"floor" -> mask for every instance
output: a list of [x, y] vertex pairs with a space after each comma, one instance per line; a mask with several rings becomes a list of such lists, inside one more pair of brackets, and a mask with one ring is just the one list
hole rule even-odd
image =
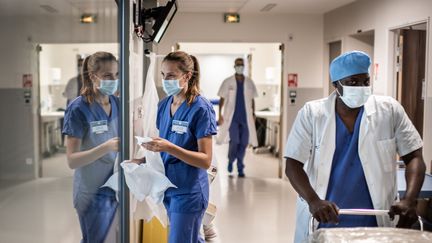
[[227, 146], [216, 146], [216, 153], [219, 172], [210, 189], [211, 193], [210, 201], [217, 206], [217, 214], [215, 219], [215, 223], [220, 237], [213, 242], [230, 243], [240, 242], [255, 243], [270, 242], [268, 243], [293, 242], [295, 220], [295, 208], [296, 194], [288, 181], [277, 178], [279, 160], [268, 154], [255, 155], [248, 149], [245, 160], [245, 178], [237, 178], [236, 173], [231, 177], [226, 173], [227, 163], [225, 158], [227, 153]]
[[[227, 163], [225, 159], [227, 151], [227, 146], [217, 146], [215, 150], [218, 161], [219, 173], [211, 187], [211, 202], [215, 204], [218, 210], [215, 222], [219, 236], [214, 242], [228, 243], [245, 242], [250, 243], [267, 242], [271, 243], [286, 242], [292, 242], [294, 229], [295, 203], [296, 195], [288, 182], [277, 178], [278, 160], [268, 154], [255, 155], [249, 149], [246, 156], [246, 178], [238, 179], [236, 175], [229, 177], [226, 171]], [[44, 161], [43, 173], [44, 177], [40, 179], [26, 182], [0, 181], [0, 242], [15, 243], [77, 243], [80, 239], [79, 225], [72, 204], [72, 172], [67, 166], [64, 154], [59, 154]]]

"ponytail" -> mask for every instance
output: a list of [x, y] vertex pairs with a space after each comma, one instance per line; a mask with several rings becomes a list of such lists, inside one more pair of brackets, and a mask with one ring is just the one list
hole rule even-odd
[[192, 55], [190, 55], [191, 60], [192, 58], [193, 63], [193, 67], [192, 76], [188, 82], [188, 88], [186, 92], [186, 97], [188, 105], [191, 105], [192, 103], [195, 99], [200, 93], [200, 86], [199, 82], [200, 78], [200, 69], [198, 61], [196, 57]]
[[87, 56], [84, 61], [83, 64], [82, 69], [82, 81], [83, 85], [81, 89], [81, 94], [85, 99], [90, 104], [94, 102], [94, 98], [96, 95], [96, 94], [93, 87], [93, 83], [91, 79], [89, 74], [88, 67], [89, 60], [91, 56]]

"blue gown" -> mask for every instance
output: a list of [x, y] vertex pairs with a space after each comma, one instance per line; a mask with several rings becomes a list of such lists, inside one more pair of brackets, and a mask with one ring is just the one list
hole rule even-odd
[[[95, 243], [104, 242], [115, 214], [116, 210], [118, 204], [115, 197], [115, 192], [111, 189], [106, 187], [100, 188], [108, 179], [112, 175], [116, 152], [111, 152], [87, 165], [75, 169], [73, 184], [73, 202], [78, 214], [83, 238], [81, 242], [86, 243]], [[101, 106], [95, 102], [91, 104], [87, 103], [83, 97], [80, 96], [71, 102], [66, 111], [64, 121], [63, 134], [81, 139], [81, 147], [80, 151], [85, 151], [93, 148], [105, 142], [110, 139], [118, 136], [119, 99], [114, 96], [109, 97], [111, 105], [111, 114], [108, 116]]]
[[[192, 166], [163, 151], [161, 155], [164, 163], [166, 175], [177, 188], [169, 188], [165, 193], [164, 204], [167, 210], [170, 222], [169, 243], [190, 243], [205, 242], [199, 236], [199, 231], [204, 213], [208, 205], [209, 195], [209, 188], [207, 170]], [[196, 97], [195, 101], [189, 106], [186, 101], [182, 103], [173, 116], [171, 116], [171, 105], [174, 97], [170, 96], [161, 101], [158, 106], [157, 125], [161, 137], [185, 149], [192, 151], [198, 151], [198, 140], [205, 137], [215, 135], [217, 131], [216, 126], [215, 113], [210, 102], [200, 96]]]
[[236, 80], [237, 85], [236, 98], [235, 109], [229, 130], [229, 138], [230, 136], [228, 155], [229, 169], [227, 170], [231, 171], [233, 162], [237, 159], [237, 168], [239, 174], [243, 174], [244, 170], [244, 161], [245, 154], [249, 139], [249, 133], [247, 121], [247, 116], [245, 102], [244, 90], [244, 86], [245, 81], [240, 81]]
[[[358, 152], [358, 145], [360, 125], [364, 109], [362, 107], [356, 119], [353, 133], [350, 133], [339, 115], [336, 112], [336, 148], [334, 154], [330, 178], [326, 196], [326, 200], [334, 202], [340, 209], [351, 209], [355, 208], [368, 209], [374, 209], [373, 205]], [[330, 224], [320, 224], [321, 228], [340, 227], [372, 227], [377, 226], [376, 217], [372, 216], [340, 215], [338, 225]]]

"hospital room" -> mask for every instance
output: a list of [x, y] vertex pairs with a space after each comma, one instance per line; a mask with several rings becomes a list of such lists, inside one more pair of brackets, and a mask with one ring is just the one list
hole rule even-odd
[[19, 0], [0, 0], [0, 48], [3, 58], [0, 65], [0, 243], [261, 243], [432, 242], [432, 7], [431, 0]]

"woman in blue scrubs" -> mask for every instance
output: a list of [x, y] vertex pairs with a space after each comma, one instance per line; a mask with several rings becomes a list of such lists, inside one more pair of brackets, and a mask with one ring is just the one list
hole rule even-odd
[[169, 243], [195, 243], [204, 241], [199, 235], [202, 218], [208, 205], [209, 195], [209, 184], [206, 170], [210, 167], [212, 159], [212, 135], [216, 135], [216, 128], [215, 113], [210, 102], [199, 94], [199, 66], [196, 58], [178, 50], [167, 55], [162, 62], [163, 87], [168, 96], [160, 102], [158, 106], [157, 125], [160, 137], [156, 138], [151, 142], [142, 145], [148, 150], [161, 153], [165, 168], [166, 175], [177, 188], [170, 188], [165, 193], [164, 203], [167, 210], [170, 222]]
[[70, 103], [65, 113], [63, 132], [66, 136], [67, 158], [68, 164], [71, 169], [75, 169], [73, 186], [73, 202], [79, 218], [83, 238], [81, 243], [95, 243], [104, 242], [117, 208], [117, 204], [114, 191], [107, 187], [100, 188], [113, 173], [114, 162], [119, 145], [118, 128], [119, 100], [113, 94], [117, 91], [118, 83], [117, 77], [118, 73], [117, 61], [111, 53], [103, 52], [98, 52], [86, 58], [83, 64], [83, 87], [81, 91], [81, 95]]

